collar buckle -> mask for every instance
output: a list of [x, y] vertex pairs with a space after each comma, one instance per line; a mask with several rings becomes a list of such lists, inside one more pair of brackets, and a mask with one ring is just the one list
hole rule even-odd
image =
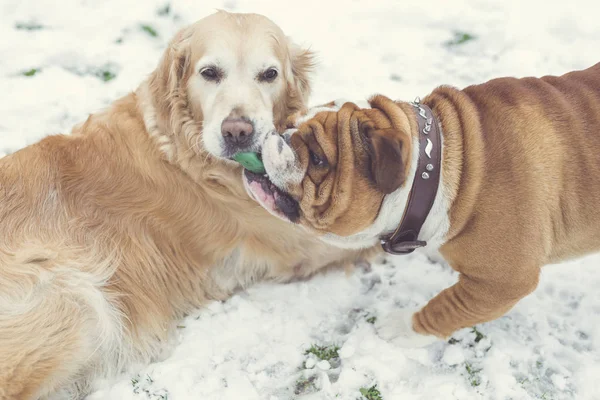
[[390, 235], [381, 239], [381, 244], [385, 252], [395, 255], [403, 255], [411, 253], [418, 248], [426, 246], [427, 242], [418, 240], [418, 233], [413, 230], [403, 232]]
[[406, 255], [411, 253], [418, 248], [424, 247], [428, 244], [424, 241], [407, 241], [395, 243], [384, 241], [381, 242], [383, 250], [386, 252], [393, 255]]

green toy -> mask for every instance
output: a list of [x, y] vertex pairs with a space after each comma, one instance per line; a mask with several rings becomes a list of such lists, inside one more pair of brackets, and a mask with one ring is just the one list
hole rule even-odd
[[254, 173], [262, 174], [266, 172], [262, 161], [258, 154], [253, 152], [239, 152], [232, 158], [246, 169]]

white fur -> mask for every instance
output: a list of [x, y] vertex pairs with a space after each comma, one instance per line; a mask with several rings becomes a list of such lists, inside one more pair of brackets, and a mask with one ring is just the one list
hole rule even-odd
[[383, 339], [397, 346], [407, 348], [425, 347], [439, 340], [437, 337], [430, 335], [423, 335], [414, 331], [412, 323], [412, 317], [416, 310], [410, 309], [399, 309], [391, 312], [382, 318], [379, 318], [376, 322], [375, 327], [379, 336]]
[[[258, 151], [266, 136], [275, 130], [273, 122], [273, 107], [286, 89], [282, 63], [276, 55], [270, 41], [262, 35], [250, 35], [245, 36], [221, 34], [216, 36], [206, 43], [206, 52], [195, 66], [195, 72], [190, 80], [189, 87], [190, 97], [200, 104], [204, 116], [202, 141], [205, 149], [214, 156], [225, 157], [223, 137], [221, 133], [221, 124], [236, 108], [240, 114], [250, 120], [254, 126], [254, 142], [250, 150]], [[223, 71], [223, 76], [219, 83], [205, 80], [199, 72], [210, 66], [216, 66]], [[280, 73], [273, 82], [262, 82], [256, 79], [258, 74], [268, 68], [274, 68]]]
[[299, 184], [304, 177], [304, 173], [298, 165], [295, 154], [291, 148], [280, 135], [271, 135], [265, 142], [262, 149], [264, 166], [271, 182], [286, 191], [289, 184]]

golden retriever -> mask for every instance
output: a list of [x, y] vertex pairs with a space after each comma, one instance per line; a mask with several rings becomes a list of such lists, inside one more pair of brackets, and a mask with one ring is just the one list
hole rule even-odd
[[135, 363], [146, 363], [156, 358], [168, 341], [176, 320], [210, 299], [224, 299], [237, 289], [261, 279], [284, 281], [308, 275], [328, 265], [350, 263], [364, 254], [333, 249], [297, 228], [271, 216], [248, 197], [242, 185], [240, 166], [227, 159], [237, 152], [257, 149], [264, 137], [283, 125], [287, 115], [304, 110], [310, 90], [308, 76], [312, 61], [311, 53], [292, 44], [276, 25], [261, 15], [218, 12], [180, 31], [169, 45], [156, 70], [134, 91], [73, 129], [73, 134], [52, 136], [0, 160], [0, 399], [80, 398], [91, 390], [95, 377], [109, 377]]

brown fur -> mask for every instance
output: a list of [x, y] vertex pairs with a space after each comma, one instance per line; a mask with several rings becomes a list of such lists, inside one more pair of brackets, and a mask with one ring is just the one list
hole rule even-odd
[[[375, 218], [385, 195], [397, 189], [405, 180], [404, 171], [409, 169], [411, 158], [411, 124], [399, 107], [387, 98], [380, 96], [370, 100], [374, 109], [360, 109], [352, 103], [346, 103], [338, 112], [324, 111], [300, 126], [291, 138], [291, 146], [297, 155], [300, 168], [307, 174], [301, 183], [287, 188], [292, 196], [299, 201], [301, 215], [299, 223], [321, 234], [328, 232], [343, 236], [358, 232], [370, 225]], [[315, 165], [311, 158], [311, 151], [323, 161], [320, 165]]]
[[[259, 279], [282, 281], [310, 275], [325, 266], [357, 260], [360, 252], [336, 250], [317, 241], [314, 237], [273, 217], [249, 199], [242, 187], [240, 167], [208, 156], [197, 144], [203, 113], [187, 95], [185, 86], [195, 60], [194, 26], [180, 31], [169, 47], [157, 69], [137, 91], [117, 101], [105, 111], [91, 116], [69, 136], [52, 136], [0, 160], [0, 374], [0, 399], [34, 399], [54, 395], [63, 398], [78, 398], [89, 391], [92, 378], [117, 373], [132, 362], [147, 362], [157, 356], [172, 332], [175, 321], [210, 299], [225, 299], [234, 291]], [[307, 74], [311, 55], [292, 48], [289, 59], [294, 75], [286, 77], [290, 82], [275, 112], [277, 124], [282, 125], [288, 115], [304, 107], [309, 90]], [[264, 17], [249, 15], [247, 23], [264, 23]], [[148, 109], [155, 110], [154, 118], [148, 118]], [[279, 51], [287, 58], [285, 47]]]
[[[413, 327], [418, 333], [446, 337], [456, 330], [500, 317], [537, 287], [541, 266], [600, 250], [600, 176], [596, 173], [600, 166], [600, 63], [590, 68], [556, 77], [514, 79], [502, 78], [461, 90], [441, 86], [423, 100], [439, 119], [443, 133], [443, 192], [448, 202], [449, 230], [440, 251], [444, 257], [460, 275], [458, 283], [440, 293], [413, 317]], [[317, 167], [305, 161], [303, 165], [307, 172], [301, 184], [292, 189], [304, 214], [298, 222], [320, 233], [355, 234], [370, 226], [378, 214], [385, 193], [407, 179], [408, 169], [389, 161], [389, 156], [410, 147], [418, 135], [415, 112], [407, 103], [395, 103], [378, 95], [370, 102], [375, 110], [360, 110], [348, 103], [338, 112], [324, 112], [307, 122], [291, 137], [300, 158], [307, 161], [308, 136], [314, 135], [313, 142], [318, 142], [331, 162], [316, 175]], [[396, 146], [388, 145], [386, 151], [371, 151], [361, 143], [374, 139], [368, 130], [357, 129], [352, 143], [346, 142], [354, 120], [368, 124], [379, 140], [395, 137]], [[318, 182], [335, 182], [340, 185], [324, 191], [318, 186]], [[336, 158], [348, 157], [359, 161], [342, 164], [334, 162]], [[379, 184], [386, 173], [394, 180], [391, 186]], [[400, 160], [407, 162], [408, 153]]]

